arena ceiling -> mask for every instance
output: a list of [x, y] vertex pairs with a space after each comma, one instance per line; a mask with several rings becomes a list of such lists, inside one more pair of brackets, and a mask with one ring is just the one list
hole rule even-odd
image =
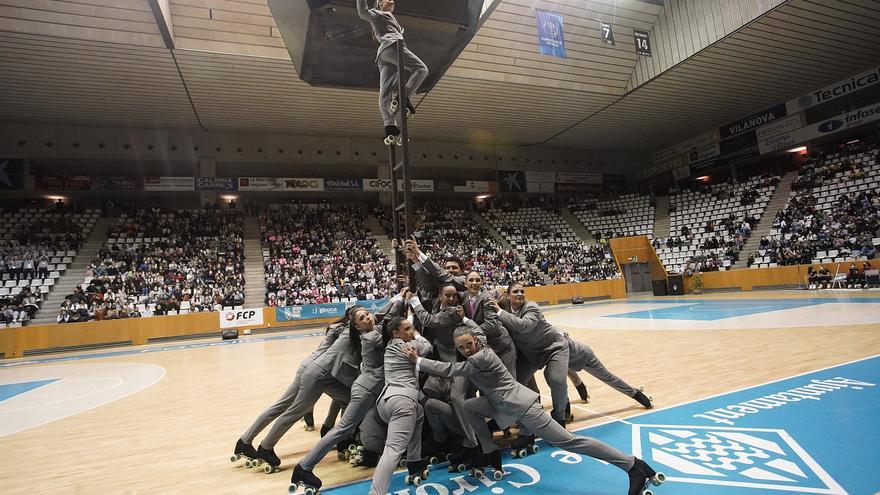
[[[870, 66], [880, 59], [880, 4], [870, 0], [789, 0], [737, 28], [702, 42], [707, 47], [657, 70], [658, 75], [637, 77], [644, 70], [632, 48], [632, 29], [651, 31], [670, 6], [635, 0], [582, 1], [578, 0], [500, 0], [473, 40], [434, 89], [420, 100], [418, 114], [411, 127], [414, 139], [544, 145], [587, 149], [647, 151], [669, 145]], [[300, 81], [289, 58], [207, 50], [181, 42], [173, 51], [165, 47], [146, 0], [124, 0], [127, 10], [107, 26], [97, 23], [82, 30], [38, 27], [52, 19], [30, 19], [28, 0], [1, 0], [0, 7], [0, 117], [3, 121], [157, 128], [180, 128], [303, 134], [369, 136], [381, 130], [374, 93], [313, 88]], [[569, 59], [542, 57], [535, 50], [534, 4], [538, 3], [565, 14]], [[610, 48], [597, 38], [596, 22], [612, 16], [618, 44]], [[103, 37], [100, 29], [117, 29], [123, 21], [126, 37]], [[718, 0], [674, 0], [698, 9]], [[782, 0], [737, 0], [741, 3], [764, 3], [765, 10]], [[100, 17], [104, 11], [94, 5], [80, 16]], [[269, 40], [269, 49], [284, 53], [279, 39]], [[81, 0], [85, 3], [111, 5], [106, 0]], [[188, 31], [175, 23], [175, 37]], [[40, 0], [40, 4], [60, 4], [54, 0]]]

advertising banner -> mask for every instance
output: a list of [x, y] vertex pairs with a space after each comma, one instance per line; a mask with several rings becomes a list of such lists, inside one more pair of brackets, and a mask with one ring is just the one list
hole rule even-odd
[[526, 181], [530, 183], [532, 182], [543, 183], [556, 183], [556, 172], [536, 171], [526, 171], [525, 174]]
[[679, 167], [672, 170], [672, 175], [675, 180], [681, 180], [690, 177], [691, 173], [690, 166], [686, 164], [685, 166]]
[[532, 193], [556, 193], [556, 184], [553, 182], [536, 182], [529, 181], [527, 184], [527, 192]]
[[195, 186], [194, 177], [151, 176], [143, 177], [143, 189], [147, 191], [195, 191]]
[[698, 146], [693, 146], [688, 152], [688, 169], [690, 172], [690, 168], [701, 168], [713, 165], [718, 159], [720, 155], [720, 145], [717, 143], [710, 143]]
[[753, 128], [752, 130], [729, 139], [725, 140], [720, 143], [720, 161], [727, 163], [731, 163], [759, 155], [756, 132]]
[[546, 11], [536, 10], [536, 16], [538, 35], [539, 53], [543, 55], [548, 55], [562, 58], [566, 57], [563, 29], [563, 18], [560, 14]]
[[238, 177], [238, 191], [284, 191], [284, 178], [253, 177]]
[[363, 191], [363, 179], [324, 179], [324, 190], [330, 192], [359, 192]]
[[237, 181], [235, 178], [227, 177], [197, 177], [197, 187], [199, 191], [209, 191], [230, 192], [236, 190]]
[[789, 113], [793, 113], [811, 108], [811, 107], [822, 104], [880, 83], [880, 65], [867, 71], [855, 75], [794, 99], [788, 101], [786, 105]]
[[334, 318], [343, 316], [346, 310], [350, 307], [355, 305], [359, 305], [363, 306], [372, 312], [375, 312], [387, 303], [387, 299], [379, 300], [367, 300], [332, 303], [296, 306], [276, 307], [276, 318], [278, 322], [289, 321], [306, 320], [320, 318]]
[[775, 120], [777, 120], [787, 115], [786, 105], [783, 103], [777, 105], [720, 127], [719, 130], [721, 139], [724, 140], [751, 130]]
[[800, 129], [798, 130], [764, 139], [759, 141], [758, 145], [760, 154], [764, 154], [783, 149], [789, 149], [803, 142], [801, 137], [802, 133]]
[[454, 187], [454, 192], [475, 192], [486, 193], [490, 191], [488, 181], [481, 181], [463, 180], [461, 181], [457, 181]]
[[263, 313], [262, 308], [250, 308], [252, 309], [228, 310], [219, 311], [220, 328], [230, 328], [251, 325], [263, 325]]
[[320, 178], [284, 178], [283, 181], [285, 191], [324, 191], [324, 179]]
[[[391, 179], [364, 179], [363, 186], [363, 190], [369, 192], [391, 192]], [[410, 182], [411, 191], [416, 192], [434, 192], [434, 180], [415, 179], [411, 179]], [[402, 179], [398, 179], [398, 189], [402, 191], [404, 185]]]
[[560, 183], [594, 184], [602, 184], [602, 173], [585, 173], [563, 172], [557, 172], [555, 182]]
[[92, 178], [88, 176], [47, 176], [39, 178], [37, 182], [37, 189], [42, 190], [91, 190], [92, 186]]
[[821, 122], [809, 125], [801, 129], [801, 141], [806, 141], [861, 126], [868, 123], [876, 121], [880, 118], [880, 101], [875, 103], [847, 113], [825, 120]]
[[802, 127], [802, 114], [798, 113], [757, 128], [756, 133], [757, 139], [760, 141], [782, 134], [789, 133]]
[[97, 177], [93, 178], [91, 186], [93, 190], [133, 190], [137, 189], [137, 180], [133, 177], [125, 177], [118, 176], [114, 177]]
[[573, 183], [555, 183], [555, 191], [558, 193], [597, 193], [601, 192], [602, 188], [601, 184]]

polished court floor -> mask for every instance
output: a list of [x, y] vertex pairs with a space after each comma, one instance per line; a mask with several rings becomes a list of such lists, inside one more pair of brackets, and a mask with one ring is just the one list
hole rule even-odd
[[[591, 345], [608, 368], [633, 385], [644, 385], [659, 408], [648, 413], [635, 402], [582, 373], [592, 395], [590, 404], [574, 403], [575, 428], [644, 457], [667, 473], [671, 480], [656, 490], [658, 494], [817, 493], [880, 493], [880, 477], [864, 475], [880, 468], [876, 446], [880, 440], [880, 389], [880, 293], [783, 291], [726, 293], [676, 298], [636, 298], [546, 309], [548, 319], [576, 339]], [[269, 476], [228, 462], [233, 444], [252, 419], [287, 387], [299, 363], [320, 341], [315, 328], [242, 338], [239, 342], [202, 341], [0, 361], [0, 447], [11, 456], [0, 467], [2, 493], [286, 493], [290, 469]], [[407, 491], [397, 478], [391, 493], [545, 493], [622, 494], [625, 478], [617, 469], [548, 449], [523, 460], [507, 460], [509, 475], [500, 483], [483, 483], [437, 471], [429, 485]], [[364, 493], [370, 469], [350, 467], [330, 455], [316, 468], [330, 494]], [[316, 441], [318, 432], [305, 432], [298, 423], [276, 447], [285, 467], [290, 468]], [[329, 402], [323, 398], [315, 410], [318, 422]]]

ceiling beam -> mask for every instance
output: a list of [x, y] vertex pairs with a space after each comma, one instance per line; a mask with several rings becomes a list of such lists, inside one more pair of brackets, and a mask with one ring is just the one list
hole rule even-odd
[[153, 13], [162, 37], [168, 49], [174, 49], [175, 47], [171, 18], [171, 13], [169, 4], [169, 0], [149, 0], [149, 4]]

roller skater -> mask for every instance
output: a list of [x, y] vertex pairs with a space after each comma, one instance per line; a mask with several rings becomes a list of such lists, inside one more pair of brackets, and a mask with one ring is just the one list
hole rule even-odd
[[[387, 133], [388, 126], [396, 125], [394, 111], [392, 108], [392, 96], [398, 77], [398, 61], [397, 50], [393, 49], [398, 42], [404, 43], [403, 30], [393, 14], [395, 7], [395, 0], [378, 0], [375, 4], [375, 8], [367, 8], [367, 0], [357, 0], [357, 9], [359, 17], [370, 23], [375, 38], [379, 41], [379, 45], [375, 61], [379, 69], [380, 80], [379, 97], [379, 108]], [[416, 93], [428, 74], [428, 68], [417, 56], [404, 46], [404, 72], [410, 73], [406, 82], [403, 95], [399, 95], [413, 114], [414, 112], [408, 98]], [[390, 145], [391, 141], [386, 137], [386, 144]]]
[[317, 495], [322, 485], [322, 481], [316, 475], [309, 471], [304, 470], [301, 466], [297, 465], [294, 469], [291, 480], [291, 484], [288, 489], [289, 493], [294, 493], [299, 486], [303, 486], [305, 495]]
[[465, 401], [469, 419], [478, 438], [481, 451], [488, 455], [498, 450], [486, 425], [485, 417], [493, 417], [502, 427], [516, 422], [548, 443], [570, 452], [584, 454], [605, 462], [626, 472], [629, 478], [629, 495], [645, 495], [645, 483], [650, 480], [662, 482], [665, 478], [651, 469], [647, 464], [633, 456], [622, 452], [594, 438], [573, 434], [551, 419], [538, 402], [538, 394], [516, 381], [495, 353], [475, 337], [473, 330], [463, 327], [455, 330], [454, 337], [455, 348], [466, 357], [466, 362], [446, 363], [423, 358], [410, 349], [403, 351], [414, 364], [416, 371], [445, 376], [467, 376], [482, 395]]

